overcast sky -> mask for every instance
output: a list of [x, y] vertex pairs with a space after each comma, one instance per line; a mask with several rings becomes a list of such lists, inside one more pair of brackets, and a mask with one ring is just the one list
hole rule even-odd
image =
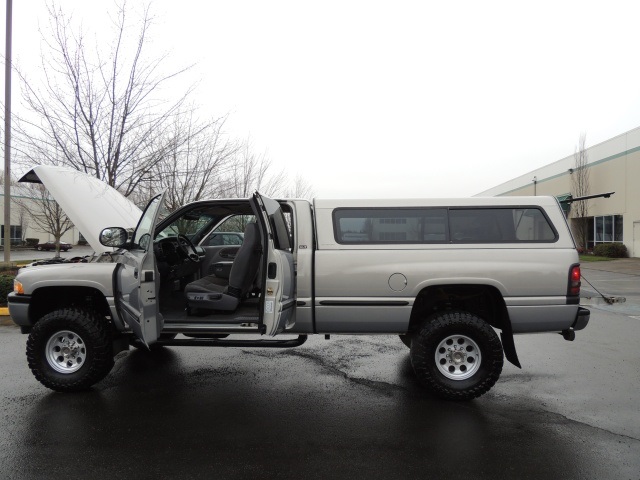
[[[251, 136], [258, 151], [267, 151], [277, 168], [303, 175], [313, 186], [317, 197], [429, 197], [470, 196], [573, 153], [581, 132], [586, 132], [588, 145], [596, 144], [640, 125], [640, 74], [638, 25], [640, 2], [444, 1], [237, 1], [153, 0], [152, 11], [156, 17], [151, 50], [172, 52], [167, 71], [195, 62], [188, 81], [200, 80], [196, 99], [210, 115], [230, 114], [227, 130], [239, 137]], [[42, 1], [14, 1], [13, 61], [28, 71], [39, 63], [39, 25], [45, 25], [48, 17]], [[93, 30], [104, 26], [110, 1], [65, 0], [62, 4]], [[14, 75], [14, 109], [18, 109], [17, 80]]]

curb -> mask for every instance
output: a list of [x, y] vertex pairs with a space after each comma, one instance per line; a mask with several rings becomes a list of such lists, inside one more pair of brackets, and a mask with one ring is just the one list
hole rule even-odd
[[581, 269], [595, 271], [600, 271], [636, 276], [640, 276], [640, 258], [634, 257], [619, 259], [614, 259], [606, 261], [592, 262], [581, 262]]
[[0, 307], [0, 326], [15, 326], [15, 324], [12, 320], [9, 314], [8, 308], [6, 307]]

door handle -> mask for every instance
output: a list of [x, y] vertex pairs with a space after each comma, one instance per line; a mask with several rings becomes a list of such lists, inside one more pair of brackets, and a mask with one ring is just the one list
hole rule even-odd
[[268, 279], [275, 279], [277, 275], [277, 267], [276, 263], [272, 262], [268, 264], [267, 275]]

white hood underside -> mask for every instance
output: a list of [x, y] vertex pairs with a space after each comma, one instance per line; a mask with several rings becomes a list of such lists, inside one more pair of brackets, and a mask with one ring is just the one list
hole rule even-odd
[[114, 248], [103, 246], [99, 241], [100, 232], [105, 228], [112, 227], [135, 228], [142, 214], [141, 210], [132, 202], [101, 180], [78, 171], [66, 168], [43, 165], [35, 167], [21, 178], [19, 182], [41, 182], [60, 206], [96, 253], [112, 252]]

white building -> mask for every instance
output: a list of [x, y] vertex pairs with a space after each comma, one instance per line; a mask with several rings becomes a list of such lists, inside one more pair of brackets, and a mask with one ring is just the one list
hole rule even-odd
[[[590, 179], [589, 194], [616, 192], [609, 198], [600, 198], [589, 200], [589, 235], [588, 248], [592, 248], [596, 243], [621, 242], [625, 244], [631, 256], [640, 257], [640, 127], [586, 149], [587, 150]], [[571, 176], [575, 167], [575, 158], [571, 155], [478, 194], [477, 196], [485, 196], [550, 195], [560, 197], [571, 194], [572, 186]], [[572, 208], [567, 216], [573, 220]]]
[[[11, 195], [12, 199], [11, 208], [10, 238], [13, 245], [18, 245], [22, 243], [23, 239], [30, 238], [35, 238], [39, 239], [39, 243], [55, 240], [54, 236], [48, 232], [41, 230], [35, 223], [30, 215], [30, 211], [36, 211], [36, 202], [42, 201], [34, 197], [33, 193], [29, 192], [30, 187], [22, 185], [11, 185]], [[74, 245], [83, 238], [79, 232], [74, 226], [62, 236], [61, 240]], [[1, 244], [4, 244], [4, 205], [5, 199], [3, 187], [0, 196], [0, 238]]]

